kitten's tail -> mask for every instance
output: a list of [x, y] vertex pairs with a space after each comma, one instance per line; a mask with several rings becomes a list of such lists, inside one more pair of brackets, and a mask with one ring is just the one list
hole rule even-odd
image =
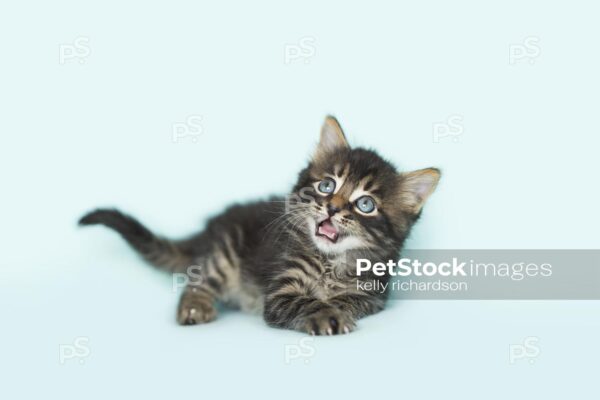
[[192, 265], [194, 257], [192, 247], [189, 243], [184, 241], [176, 242], [159, 237], [155, 235], [134, 218], [122, 213], [115, 209], [97, 209], [83, 216], [79, 221], [79, 225], [83, 226], [100, 224], [108, 227], [116, 231], [148, 262], [157, 267], [171, 271], [182, 270]]

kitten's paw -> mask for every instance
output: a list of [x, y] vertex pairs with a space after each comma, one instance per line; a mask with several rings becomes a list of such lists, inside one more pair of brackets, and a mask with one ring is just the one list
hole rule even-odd
[[210, 322], [216, 319], [217, 313], [212, 303], [196, 299], [195, 300], [187, 299], [181, 302], [178, 308], [177, 317], [177, 322], [181, 325], [193, 325]]
[[302, 326], [302, 330], [312, 335], [332, 335], [349, 333], [355, 329], [355, 322], [351, 316], [336, 309], [332, 308], [328, 308], [308, 316]]

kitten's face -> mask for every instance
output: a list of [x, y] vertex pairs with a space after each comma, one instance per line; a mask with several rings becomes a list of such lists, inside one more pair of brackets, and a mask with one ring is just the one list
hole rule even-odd
[[406, 174], [398, 174], [392, 165], [370, 150], [350, 148], [338, 123], [333, 117], [328, 117], [324, 124], [319, 145], [311, 163], [300, 175], [299, 180], [294, 190], [296, 196], [303, 201], [299, 219], [303, 219], [307, 230], [315, 246], [322, 252], [330, 254], [337, 254], [352, 250], [374, 251], [395, 249], [401, 245], [410, 228], [417, 218], [424, 202], [434, 189], [439, 179], [439, 171], [434, 169], [422, 170]]

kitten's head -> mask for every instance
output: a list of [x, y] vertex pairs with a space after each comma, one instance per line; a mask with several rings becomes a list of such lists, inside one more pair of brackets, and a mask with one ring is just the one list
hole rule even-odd
[[297, 219], [301, 223], [305, 223], [309, 235], [317, 248], [324, 253], [338, 254], [351, 250], [377, 251], [382, 250], [395, 250], [402, 244], [414, 222], [418, 219], [425, 201], [435, 189], [440, 177], [440, 171], [434, 168], [430, 168], [407, 173], [398, 173], [392, 165], [373, 151], [361, 148], [351, 149], [338, 122], [334, 117], [328, 116], [325, 121], [321, 133], [320, 141], [309, 165], [301, 172], [294, 190], [294, 197], [301, 200], [300, 208], [291, 212], [297, 212]]

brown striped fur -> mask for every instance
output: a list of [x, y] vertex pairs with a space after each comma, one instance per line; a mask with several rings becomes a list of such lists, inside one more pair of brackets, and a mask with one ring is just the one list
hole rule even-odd
[[[332, 117], [327, 117], [322, 129], [320, 141], [309, 165], [299, 174], [298, 181], [289, 195], [249, 204], [233, 206], [209, 221], [204, 231], [183, 240], [173, 241], [156, 236], [135, 219], [116, 210], [100, 209], [85, 215], [80, 221], [81, 225], [102, 224], [115, 230], [149, 263], [171, 272], [190, 272], [190, 266], [199, 266], [202, 276], [192, 280], [182, 294], [177, 313], [177, 322], [187, 325], [209, 322], [216, 318], [215, 302], [220, 301], [247, 311], [261, 312], [268, 325], [316, 334], [338, 334], [352, 331], [358, 319], [384, 309], [386, 294], [357, 290], [355, 271], [356, 258], [362, 258], [383, 261], [397, 257], [412, 226], [418, 219], [425, 201], [436, 187], [440, 174], [437, 169], [428, 169], [402, 174], [373, 151], [349, 146], [338, 122]], [[357, 203], [364, 196], [370, 196], [376, 208], [369, 212], [362, 212]], [[322, 192], [319, 185], [325, 178], [335, 181], [335, 191], [331, 193]], [[327, 223], [336, 231], [330, 239], [326, 238], [323, 233]], [[388, 281], [389, 277], [368, 276], [362, 279]]]

